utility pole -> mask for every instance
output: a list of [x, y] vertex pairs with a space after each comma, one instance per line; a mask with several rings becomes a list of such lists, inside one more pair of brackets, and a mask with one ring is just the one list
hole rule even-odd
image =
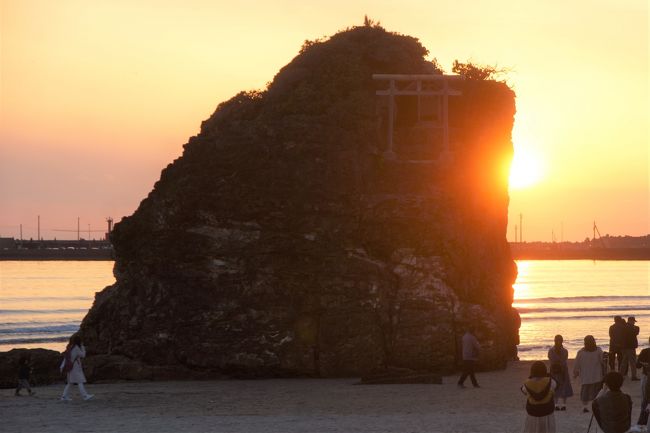
[[524, 214], [520, 213], [519, 234], [521, 244], [522, 242], [523, 244], [523, 215]]
[[515, 223], [515, 228], [514, 226], [515, 232], [515, 243], [518, 243], [518, 227]]
[[78, 216], [77, 221], [77, 240], [79, 243], [80, 239], [80, 219]]
[[109, 241], [110, 237], [110, 233], [112, 232], [113, 221], [112, 217], [107, 217], [106, 222], [107, 220], [108, 226], [108, 231], [106, 232], [105, 239], [107, 241]]

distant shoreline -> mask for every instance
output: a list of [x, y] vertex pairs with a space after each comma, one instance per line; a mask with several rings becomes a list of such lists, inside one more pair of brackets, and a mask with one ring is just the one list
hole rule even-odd
[[43, 261], [50, 260], [54, 261], [59, 260], [88, 261], [115, 260], [114, 250], [111, 243], [106, 240], [87, 240], [83, 239], [75, 240], [42, 240], [38, 241], [28, 240], [19, 240], [12, 238], [0, 238], [0, 261]]
[[[650, 260], [650, 247], [642, 248], [566, 248], [544, 244], [518, 244], [510, 243], [512, 260], [606, 260], [645, 261]], [[81, 247], [83, 248], [10, 248], [0, 249], [0, 261], [61, 260], [115, 260], [113, 247], [91, 248]]]
[[627, 248], [623, 247], [605, 248], [566, 248], [559, 246], [544, 244], [516, 244], [510, 243], [511, 251], [513, 260], [642, 260], [650, 260], [650, 247], [633, 247]]
[[512, 258], [516, 260], [650, 260], [650, 235], [638, 236], [606, 236], [596, 238], [596, 231], [593, 238], [580, 242], [542, 242], [538, 241], [526, 242], [509, 242]]
[[[85, 251], [71, 251], [55, 252], [44, 250], [0, 250], [0, 261], [98, 261], [115, 260], [114, 254], [113, 250]], [[611, 252], [599, 254], [589, 254], [588, 252], [538, 251], [512, 252], [512, 260], [582, 260], [605, 261], [650, 261], [650, 250], [648, 251], [629, 253], [623, 253]]]
[[0, 261], [57, 261], [61, 260], [80, 261], [101, 261], [114, 260], [114, 251], [111, 249], [89, 249], [85, 250], [81, 249], [67, 250], [33, 249], [13, 249], [11, 250], [0, 250]]
[[[610, 246], [606, 243], [596, 246], [584, 243], [509, 242], [512, 260], [596, 260], [645, 261], [650, 260], [650, 246], [646, 237], [640, 238], [630, 238], [635, 245], [631, 245], [629, 240], [624, 246], [615, 244], [610, 240]], [[104, 240], [98, 241], [93, 240], [63, 241], [52, 240], [36, 242], [31, 241], [18, 241], [12, 238], [0, 238], [0, 261], [61, 260], [115, 260], [114, 250], [110, 242]], [[624, 238], [619, 244], [626, 242], [628, 238]]]

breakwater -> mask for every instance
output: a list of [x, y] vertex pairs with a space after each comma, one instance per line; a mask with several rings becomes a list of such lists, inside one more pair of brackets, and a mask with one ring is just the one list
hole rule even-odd
[[78, 241], [44, 240], [39, 242], [31, 241], [23, 241], [16, 240], [0, 249], [0, 261], [3, 260], [112, 260], [114, 256], [113, 248], [110, 242], [106, 241], [90, 241], [82, 240]]
[[650, 247], [621, 247], [575, 248], [558, 246], [553, 244], [538, 243], [529, 245], [523, 244], [516, 244], [510, 243], [512, 256], [514, 260], [650, 260]]

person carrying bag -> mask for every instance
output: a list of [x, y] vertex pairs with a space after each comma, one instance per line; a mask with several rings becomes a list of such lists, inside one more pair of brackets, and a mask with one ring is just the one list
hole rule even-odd
[[521, 391], [528, 397], [526, 403], [526, 409], [527, 415], [524, 427], [524, 433], [556, 433], [554, 413], [555, 409], [554, 397], [554, 393], [557, 383], [549, 375], [545, 365], [542, 361], [537, 361], [532, 364], [529, 379], [521, 386]]

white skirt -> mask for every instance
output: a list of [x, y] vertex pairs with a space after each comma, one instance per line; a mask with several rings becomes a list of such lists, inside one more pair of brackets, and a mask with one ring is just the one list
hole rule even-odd
[[523, 433], [555, 433], [556, 431], [554, 413], [543, 417], [536, 417], [529, 415], [527, 415], [525, 422]]

